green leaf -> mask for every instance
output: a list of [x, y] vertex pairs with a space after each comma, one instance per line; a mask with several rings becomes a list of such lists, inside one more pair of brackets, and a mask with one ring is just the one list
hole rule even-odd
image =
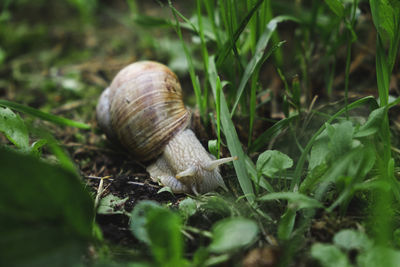
[[280, 240], [288, 240], [291, 236], [294, 227], [296, 216], [296, 209], [292, 207], [291, 207], [286, 210], [286, 211], [281, 217], [278, 227], [278, 236]]
[[368, 136], [374, 134], [380, 130], [381, 128], [382, 123], [384, 120], [384, 118], [387, 113], [387, 109], [386, 107], [382, 107], [372, 111], [368, 118], [367, 122], [361, 126], [355, 134], [355, 137], [363, 137]]
[[282, 199], [290, 201], [290, 205], [294, 207], [296, 207], [297, 210], [307, 208], [323, 208], [323, 206], [318, 200], [296, 192], [277, 192], [275, 193], [269, 193], [259, 198], [259, 201], [269, 201], [273, 200]]
[[260, 174], [258, 174], [255, 166], [251, 159], [246, 155], [245, 157], [246, 165], [248, 173], [252, 179], [254, 183], [261, 187], [265, 189], [269, 192], [273, 192], [274, 190], [270, 183]]
[[0, 106], [4, 106], [23, 113], [34, 116], [43, 120], [49, 121], [59, 125], [69, 126], [76, 127], [81, 129], [85, 129], [87, 130], [91, 128], [90, 125], [83, 123], [71, 120], [61, 117], [57, 116], [47, 113], [41, 111], [28, 106], [23, 105], [13, 102], [5, 100], [0, 100]]
[[329, 139], [326, 133], [326, 131], [325, 131], [321, 133], [321, 134], [316, 140], [313, 146], [312, 147], [310, 156], [308, 170], [312, 170], [326, 162], [327, 158], [330, 153], [329, 143]]
[[94, 211], [94, 205], [89, 193], [84, 188], [79, 178], [73, 173], [58, 166], [49, 164], [30, 155], [21, 154], [0, 147], [0, 187], [2, 192], [0, 196], [0, 266], [75, 266], [82, 261], [83, 255], [87, 252], [88, 244], [92, 237], [92, 230]]
[[40, 157], [41, 155], [43, 146], [44, 146], [49, 142], [45, 139], [39, 139], [31, 144], [31, 150], [32, 154], [37, 155], [35, 156]]
[[349, 121], [345, 121], [338, 124], [330, 125], [327, 124], [327, 132], [330, 139], [330, 150], [333, 154], [334, 157], [340, 156], [349, 151], [352, 146], [354, 128], [351, 122]]
[[14, 113], [13, 111], [8, 108], [0, 106], [0, 132], [4, 133], [7, 138], [16, 146], [21, 149], [25, 149], [29, 148], [29, 139], [28, 130], [24, 122], [19, 115]]
[[99, 214], [107, 215], [120, 214], [125, 214], [126, 212], [124, 209], [124, 205], [129, 198], [129, 197], [122, 199], [118, 197], [111, 194], [110, 194], [105, 197], [101, 199], [97, 212]]
[[357, 260], [358, 266], [369, 267], [383, 266], [388, 267], [395, 267], [399, 266], [400, 258], [400, 251], [391, 248], [375, 246], [361, 254], [357, 257]]
[[344, 229], [346, 230], [342, 230], [336, 234], [335, 235], [333, 241], [335, 245], [339, 247], [348, 251], [353, 250], [366, 250], [372, 247], [372, 243], [364, 232], [357, 231], [350, 229]]
[[184, 218], [188, 218], [196, 213], [197, 209], [197, 204], [195, 200], [189, 197], [187, 197], [179, 203], [179, 210], [181, 214], [182, 214]]
[[150, 245], [150, 241], [146, 227], [148, 220], [147, 215], [150, 210], [155, 209], [160, 209], [162, 208], [157, 202], [153, 201], [142, 201], [136, 205], [131, 214], [131, 223], [130, 227], [132, 232], [137, 239], [149, 245]]
[[232, 203], [229, 203], [226, 199], [221, 196], [217, 195], [212, 195], [214, 196], [207, 196], [205, 199], [205, 203], [201, 204], [200, 208], [207, 211], [208, 213], [213, 212], [217, 214], [222, 217], [225, 217], [232, 216]]
[[147, 216], [147, 221], [146, 226], [147, 234], [151, 244], [150, 248], [154, 258], [158, 266], [174, 267], [179, 266], [186, 266], [183, 256], [183, 240], [181, 232], [182, 225], [180, 217], [176, 214], [165, 208], [153, 208], [148, 211]]
[[325, 3], [328, 5], [332, 12], [333, 12], [340, 18], [344, 16], [344, 6], [340, 0], [325, 0]]
[[213, 238], [209, 248], [210, 251], [216, 253], [222, 253], [246, 247], [250, 245], [255, 241], [259, 231], [257, 223], [252, 220], [246, 218], [236, 217], [232, 217], [234, 218], [229, 218], [219, 221], [213, 226], [212, 231]]
[[163, 187], [157, 191], [157, 194], [159, 194], [163, 192], [168, 192], [172, 195], [174, 195], [173, 191], [172, 190], [169, 186], [165, 186]]
[[328, 168], [328, 164], [324, 163], [313, 167], [308, 173], [306, 177], [302, 182], [300, 186], [299, 191], [300, 193], [307, 194], [311, 192], [315, 189], [316, 184], [320, 182], [324, 177], [324, 175]]
[[334, 245], [317, 243], [312, 246], [311, 250], [311, 254], [313, 258], [317, 259], [320, 263], [322, 267], [347, 267], [351, 266], [347, 258], [346, 254], [345, 254], [339, 249], [335, 246]]
[[353, 140], [354, 127], [350, 121], [345, 121], [340, 123], [331, 125], [327, 123], [325, 125], [325, 130], [317, 137], [315, 142], [312, 148], [309, 163], [309, 169], [311, 170], [320, 165], [327, 162], [329, 160], [334, 160], [338, 157], [348, 152], [352, 148], [358, 145]]
[[[395, 23], [399, 18], [395, 17], [399, 14], [396, 14], [395, 4], [392, 5], [390, 0], [370, 0], [370, 4], [373, 21], [378, 32], [382, 37], [387, 35], [391, 39], [393, 40], [395, 35]], [[398, 3], [397, 6], [398, 8]]]
[[280, 172], [293, 166], [293, 160], [285, 154], [279, 151], [273, 150], [268, 150], [259, 155], [256, 165], [256, 167], [258, 172], [263, 174], [268, 177], [271, 177]]

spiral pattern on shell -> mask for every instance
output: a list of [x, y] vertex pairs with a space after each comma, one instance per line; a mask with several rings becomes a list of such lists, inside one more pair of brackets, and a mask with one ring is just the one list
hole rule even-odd
[[163, 148], [175, 134], [187, 127], [190, 117], [190, 112], [186, 109], [182, 99], [182, 90], [177, 77], [169, 68], [162, 64], [150, 61], [140, 61], [127, 66], [118, 73], [107, 90], [103, 94], [108, 95], [107, 104], [109, 109], [111, 129], [118, 140], [123, 146], [140, 160], [145, 161], [155, 158], [161, 153]]

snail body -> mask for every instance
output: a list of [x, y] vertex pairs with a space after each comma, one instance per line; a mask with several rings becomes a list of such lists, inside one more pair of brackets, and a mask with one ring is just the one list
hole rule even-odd
[[188, 127], [190, 120], [190, 112], [185, 106], [182, 99], [182, 90], [176, 75], [164, 65], [156, 62], [148, 61], [140, 61], [127, 66], [118, 73], [110, 85], [102, 94], [96, 109], [97, 122], [109, 139], [115, 140], [128, 150], [134, 157], [143, 162], [154, 161], [147, 168], [151, 179], [171, 188], [174, 193], [204, 193], [213, 190], [219, 186], [226, 188], [218, 168], [220, 164], [234, 160], [231, 157], [217, 160], [205, 150], [195, 135]]

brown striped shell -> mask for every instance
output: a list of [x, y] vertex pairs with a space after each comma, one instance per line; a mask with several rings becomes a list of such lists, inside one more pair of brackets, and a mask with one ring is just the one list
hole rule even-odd
[[108, 136], [116, 139], [137, 158], [142, 161], [146, 161], [155, 158], [162, 153], [162, 149], [175, 134], [187, 127], [191, 113], [185, 107], [182, 98], [182, 90], [179, 82], [176, 76], [169, 68], [162, 64], [150, 61], [140, 61], [127, 66], [118, 73], [112, 82], [109, 88], [104, 91], [97, 107], [97, 118], [100, 126], [106, 132]]

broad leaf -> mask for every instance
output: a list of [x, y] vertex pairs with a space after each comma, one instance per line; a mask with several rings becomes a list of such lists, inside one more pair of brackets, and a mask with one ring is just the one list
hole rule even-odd
[[219, 221], [213, 226], [212, 231], [213, 238], [211, 243], [209, 247], [209, 250], [216, 253], [222, 253], [227, 252], [238, 249], [243, 248], [251, 244], [255, 241], [259, 231], [257, 223], [252, 220], [245, 218], [237, 217], [233, 217]]
[[129, 198], [129, 197], [122, 199], [118, 197], [111, 194], [108, 195], [101, 199], [97, 212], [99, 214], [107, 215], [120, 214], [125, 214], [126, 212], [124, 209], [124, 205]]
[[142, 201], [136, 205], [131, 214], [131, 230], [136, 238], [141, 241], [149, 245], [150, 245], [150, 241], [148, 235], [146, 227], [148, 220], [147, 215], [150, 210], [155, 209], [159, 209], [163, 208], [156, 202], [154, 201]]
[[364, 232], [356, 231], [351, 229], [347, 229], [339, 232], [335, 235], [333, 240], [336, 246], [340, 247], [348, 251], [355, 249], [356, 250], [366, 250], [372, 247], [372, 243]]
[[84, 255], [87, 251], [88, 241], [92, 240], [92, 230], [94, 210], [94, 204], [89, 194], [84, 188], [80, 180], [74, 173], [57, 166], [49, 164], [30, 155], [22, 155], [18, 153], [0, 148], [0, 186], [1, 190], [0, 199], [0, 266], [75, 266], [82, 261]]
[[150, 241], [150, 246], [154, 259], [157, 263], [158, 266], [174, 267], [177, 266], [185, 266], [185, 262], [183, 258], [183, 240], [181, 230], [182, 225], [180, 216], [165, 208], [155, 208], [148, 210], [146, 228], [148, 237]]
[[395, 267], [399, 266], [400, 258], [400, 252], [391, 248], [375, 246], [365, 252], [360, 254], [357, 258], [357, 260], [358, 266], [369, 267], [383, 266], [388, 267]]
[[322, 267], [347, 267], [351, 266], [347, 258], [346, 254], [343, 253], [340, 249], [333, 245], [317, 243], [313, 245], [311, 249], [311, 253], [312, 257], [318, 260]]
[[147, 244], [152, 252], [154, 261], [157, 263], [157, 266], [185, 266], [185, 262], [183, 258], [183, 241], [181, 231], [182, 224], [180, 216], [174, 213], [168, 209], [159, 205], [157, 202], [151, 201], [143, 201], [136, 205], [131, 215], [131, 229], [135, 237]]
[[293, 166], [293, 160], [285, 154], [279, 151], [273, 150], [268, 150], [264, 152], [258, 157], [258, 159], [256, 165], [257, 170], [258, 172], [263, 174], [268, 177], [271, 177], [280, 172]]
[[327, 125], [327, 132], [330, 139], [330, 149], [332, 152], [334, 157], [340, 156], [349, 151], [349, 150], [352, 146], [353, 140], [354, 127], [350, 121], [345, 121], [338, 124], [331, 125]]

